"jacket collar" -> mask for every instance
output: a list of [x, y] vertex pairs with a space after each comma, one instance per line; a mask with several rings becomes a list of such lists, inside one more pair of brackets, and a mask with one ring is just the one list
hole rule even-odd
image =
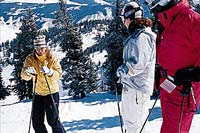
[[158, 13], [158, 17], [161, 23], [164, 27], [165, 28], [167, 28], [169, 25], [170, 27], [170, 25], [178, 14], [182, 9], [189, 8], [189, 2], [188, 4], [187, 0], [183, 0], [181, 1], [171, 8], [165, 11]]
[[46, 54], [45, 54], [41, 56], [40, 56], [35, 53], [36, 58], [41, 62], [44, 62], [47, 58]]
[[141, 32], [145, 31], [145, 27], [143, 28], [139, 28], [134, 30], [124, 42], [124, 44], [125, 46], [130, 39], [134, 39], [138, 37], [140, 33], [143, 33]]

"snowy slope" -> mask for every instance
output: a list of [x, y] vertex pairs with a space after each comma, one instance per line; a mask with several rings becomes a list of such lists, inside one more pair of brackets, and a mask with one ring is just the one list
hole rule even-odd
[[[67, 132], [65, 133], [121, 133], [119, 118], [117, 108], [117, 103], [114, 95], [109, 93], [95, 93], [93, 94], [89, 94], [86, 98], [79, 100], [75, 101], [70, 97], [61, 97], [60, 106], [59, 111], [60, 109], [60, 118]], [[0, 101], [1, 106], [0, 107], [0, 133], [26, 133], [28, 130], [29, 121], [30, 117], [31, 105], [31, 101], [25, 101], [18, 103], [16, 102], [17, 98], [12, 96], [8, 98], [4, 101]], [[152, 113], [150, 117], [148, 126], [151, 132], [149, 133], [159, 133], [162, 121], [160, 104], [158, 100], [155, 108]], [[195, 114], [190, 133], [199, 133], [200, 131], [199, 125], [200, 121], [200, 114]], [[47, 123], [46, 123], [49, 133], [51, 133], [51, 130]], [[31, 129], [31, 133], [34, 133], [32, 127]], [[152, 106], [154, 101], [152, 102], [150, 106]]]
[[[0, 9], [1, 7], [0, 16], [4, 16], [5, 21], [7, 21], [11, 15], [14, 19], [16, 19], [24, 14], [24, 11], [28, 9], [28, 8], [32, 8], [38, 18], [38, 24], [41, 24], [40, 18], [54, 18], [54, 14], [57, 9], [58, 11], [58, 3], [57, 5], [58, 0], [45, 0], [47, 1], [39, 0], [5, 0], [2, 2], [0, 2]], [[75, 22], [80, 22], [87, 19], [108, 19], [112, 18], [112, 11], [110, 11], [114, 8], [113, 4], [113, 0], [106, 0], [108, 1], [100, 0], [72, 0], [70, 1], [68, 0], [66, 1], [69, 14], [70, 14]]]
[[[64, 96], [65, 92], [60, 91], [61, 97], [59, 109], [60, 113], [60, 117], [61, 121], [64, 126], [66, 133], [121, 133], [119, 118], [118, 114], [116, 98], [114, 94], [106, 93], [108, 92], [100, 93], [95, 93], [89, 94], [83, 99], [78, 100], [74, 100], [69, 96]], [[25, 100], [19, 103], [16, 96], [8, 96], [5, 101], [0, 101], [0, 133], [24, 133], [28, 132], [28, 129], [31, 111], [31, 100]], [[152, 133], [159, 133], [162, 121], [160, 102], [159, 103], [159, 99], [149, 119], [148, 127]], [[199, 133], [200, 131], [199, 125], [200, 121], [200, 111], [199, 109], [194, 117], [190, 133]], [[14, 67], [9, 66], [5, 68], [2, 74], [5, 80], [11, 77], [10, 73]], [[52, 133], [51, 130], [46, 121], [45, 122], [49, 133]], [[149, 106], [149, 110], [152, 106], [155, 100], [152, 100]], [[31, 133], [34, 133], [33, 129], [31, 127]], [[103, 61], [103, 56], [102, 58], [98, 58]], [[121, 101], [119, 95], [119, 101]]]
[[[34, 3], [43, 4], [56, 3], [59, 1], [57, 0], [33, 0], [35, 1], [29, 0], [5, 0], [1, 3], [17, 3], [15, 2], [22, 3]], [[77, 5], [75, 4], [79, 5], [80, 4], [67, 0], [66, 1], [66, 3], [71, 4]]]
[[[19, 31], [20, 24], [19, 22], [20, 18], [26, 14], [28, 9], [31, 8], [35, 14], [36, 23], [38, 26], [38, 28], [45, 29], [52, 26], [52, 22], [55, 18], [54, 13], [59, 9], [59, 5], [57, 4], [58, 0], [44, 0], [46, 1], [40, 0], [3, 0], [0, 4], [0, 14], [1, 18], [0, 25], [0, 43], [9, 40], [11, 40], [16, 37], [16, 33], [20, 32]], [[89, 20], [91, 20], [112, 19], [113, 12], [114, 6], [113, 7], [114, 0], [68, 0], [66, 1], [67, 5], [68, 12], [72, 18], [73, 22], [74, 23], [78, 23]], [[9, 31], [11, 37], [7, 36]]]

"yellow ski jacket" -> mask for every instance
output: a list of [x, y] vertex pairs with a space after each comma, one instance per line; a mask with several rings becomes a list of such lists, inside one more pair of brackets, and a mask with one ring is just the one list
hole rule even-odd
[[[35, 85], [35, 94], [45, 96], [51, 93], [49, 92], [53, 93], [59, 92], [58, 80], [61, 78], [62, 74], [62, 69], [60, 64], [56, 57], [50, 53], [49, 49], [48, 51], [45, 55], [39, 56], [36, 55], [38, 54], [32, 53], [26, 57], [23, 68], [22, 67], [21, 75], [22, 79], [26, 80], [27, 81], [33, 79], [33, 89]], [[43, 73], [40, 72], [40, 69], [44, 66], [46, 66], [54, 71], [52, 76], [49, 76], [45, 75], [46, 77], [50, 88], [50, 92], [49, 90]], [[37, 81], [34, 80], [36, 80], [36, 76], [30, 75], [32, 76], [27, 75], [25, 71], [26, 67], [27, 69], [29, 67], [34, 67], [36, 71], [37, 75]]]

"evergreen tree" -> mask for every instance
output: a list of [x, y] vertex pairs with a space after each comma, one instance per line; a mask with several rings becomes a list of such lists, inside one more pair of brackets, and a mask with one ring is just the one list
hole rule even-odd
[[[88, 48], [84, 51], [84, 53], [89, 54], [93, 53], [93, 52], [106, 50], [107, 52], [108, 53], [106, 62], [101, 66], [105, 68], [104, 75], [106, 79], [106, 83], [104, 84], [107, 84], [111, 91], [115, 91], [114, 82], [117, 86], [118, 92], [121, 92], [121, 85], [116, 83], [118, 79], [116, 76], [116, 71], [118, 67], [122, 64], [123, 58], [122, 60], [123, 48], [123, 42], [128, 35], [128, 34], [127, 30], [123, 24], [121, 19], [120, 16], [121, 11], [124, 3], [120, 0], [117, 0], [116, 2], [116, 6], [114, 18], [110, 21], [108, 27], [104, 36], [102, 37], [98, 35], [97, 34], [96, 41], [97, 39], [96, 44]], [[103, 26], [106, 27], [108, 26]]]
[[0, 66], [0, 100], [4, 100], [6, 97], [7, 96], [11, 95], [10, 94], [7, 88], [3, 85], [2, 74], [2, 66]]
[[98, 80], [97, 73], [97, 68], [95, 64], [91, 61], [92, 60], [88, 58], [88, 60], [89, 60], [87, 65], [86, 68], [87, 68], [85, 80], [86, 82], [85, 87], [86, 85], [85, 89], [86, 87], [86, 92], [91, 92], [92, 90], [96, 90], [97, 88], [97, 78]]
[[26, 56], [30, 54], [33, 50], [33, 40], [36, 36], [38, 34], [37, 31], [37, 27], [35, 23], [34, 14], [32, 10], [30, 8], [25, 16], [22, 20], [21, 19], [22, 25], [20, 28], [21, 32], [17, 34], [17, 35], [16, 39], [12, 42], [12, 46], [14, 51], [14, 60], [13, 62], [15, 67], [13, 73], [15, 81], [15, 85], [12, 87], [14, 92], [15, 92], [19, 99], [22, 100], [26, 98], [32, 98], [32, 80], [30, 81], [26, 81], [21, 79], [20, 74], [21, 70], [23, 66], [23, 62], [25, 61]]
[[113, 91], [115, 90], [114, 85], [115, 83], [118, 87], [118, 92], [121, 92], [121, 86], [118, 84], [117, 83], [118, 78], [116, 76], [116, 71], [118, 67], [122, 64], [123, 60], [122, 56], [123, 54], [123, 42], [128, 35], [127, 29], [124, 26], [120, 17], [121, 10], [123, 6], [123, 2], [121, 0], [117, 0], [116, 3], [116, 8], [114, 18], [109, 25], [105, 35], [102, 39], [101, 44], [102, 42], [105, 46], [105, 50], [106, 50], [108, 54], [107, 59], [104, 65], [105, 67], [106, 65], [107, 71], [106, 76], [108, 80], [108, 83], [107, 83], [110, 87], [111, 91]]
[[7, 42], [3, 42], [0, 46], [1, 48], [0, 49], [0, 53], [1, 51], [3, 55], [4, 56], [0, 57], [0, 59], [2, 62], [2, 66], [8, 66], [6, 65], [10, 64], [10, 59], [9, 61], [11, 54], [10, 49], [10, 45], [9, 41], [5, 41]]
[[[91, 63], [89, 58], [83, 54], [82, 45], [81, 35], [77, 27], [74, 26], [71, 22], [71, 20], [68, 14], [67, 15], [65, 4], [63, 0], [59, 0], [60, 9], [56, 14], [56, 19], [53, 23], [55, 26], [53, 35], [54, 34], [55, 35], [53, 40], [58, 43], [59, 43], [62, 50], [67, 55], [61, 60], [62, 67], [64, 71], [63, 76], [63, 84], [64, 88], [67, 86], [71, 88], [71, 92], [73, 92], [74, 99], [75, 98], [81, 98], [85, 97], [85, 92], [87, 91], [91, 91], [89, 87], [89, 85], [91, 89], [95, 89], [94, 87], [95, 81], [89, 79], [92, 78], [96, 79], [93, 77], [95, 76], [91, 76], [93, 74], [97, 74], [93, 72], [92, 73], [88, 70], [93, 67], [91, 67], [92, 63]], [[88, 76], [90, 74], [89, 78]]]

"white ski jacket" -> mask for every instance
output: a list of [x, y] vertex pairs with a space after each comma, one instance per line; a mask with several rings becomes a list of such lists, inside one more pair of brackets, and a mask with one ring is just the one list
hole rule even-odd
[[120, 81], [125, 89], [135, 89], [143, 92], [147, 94], [151, 95], [153, 91], [154, 79], [155, 64], [156, 58], [156, 34], [152, 32], [151, 28], [149, 27], [143, 29], [139, 29], [134, 32], [125, 40], [124, 44], [123, 55], [123, 59], [124, 61], [122, 65], [118, 68], [117, 73], [118, 77], [120, 77]]

